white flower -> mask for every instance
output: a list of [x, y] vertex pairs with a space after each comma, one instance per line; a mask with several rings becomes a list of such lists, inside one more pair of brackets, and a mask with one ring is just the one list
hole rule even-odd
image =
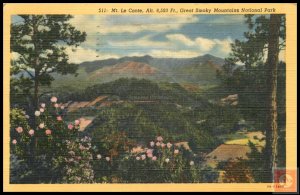
[[80, 150], [84, 150], [85, 148], [81, 143], [79, 147]]
[[172, 144], [168, 142], [167, 145], [168, 148], [171, 148], [172, 146]]
[[136, 160], [140, 160], [140, 156], [139, 158], [137, 155]]
[[106, 157], [106, 159], [105, 157], [106, 161], [110, 161], [110, 157]]
[[152, 147], [155, 145], [154, 141], [151, 141], [150, 144], [151, 148]]
[[176, 148], [174, 151], [174, 154], [178, 154], [179, 152], [178, 148], [177, 150]]
[[23, 128], [21, 127], [17, 127], [16, 130], [18, 133], [22, 133], [23, 132]]
[[194, 165], [194, 161], [190, 161], [189, 165], [190, 163], [190, 166], [193, 166]]
[[142, 156], [141, 154], [141, 159], [144, 160], [146, 159], [146, 155], [144, 153]]
[[171, 160], [168, 158], [166, 158], [165, 161], [167, 163]]
[[44, 123], [40, 123], [39, 125], [39, 129], [40, 127], [41, 129], [45, 127], [45, 124]]
[[25, 115], [25, 118], [29, 119], [29, 115]]
[[12, 142], [12, 144], [16, 145], [17, 144], [17, 140], [15, 139], [13, 139]]
[[64, 108], [64, 106], [59, 107], [63, 110]]
[[158, 136], [157, 139], [157, 141], [162, 142], [163, 141], [163, 137], [162, 136]]
[[41, 103], [41, 107], [44, 108], [45, 108], [46, 104], [45, 103]]
[[101, 159], [102, 156], [99, 154], [97, 155], [97, 159]]
[[59, 106], [56, 102], [54, 105], [55, 108], [58, 108]]
[[79, 120], [75, 120], [75, 125], [79, 125], [80, 123], [80, 121]]
[[40, 111], [35, 111], [35, 116], [40, 116]]
[[50, 101], [53, 103], [56, 103], [57, 101], [57, 97], [53, 96]]
[[30, 129], [28, 133], [29, 133], [30, 136], [33, 136], [34, 134], [34, 130], [32, 129]]
[[65, 140], [65, 141], [68, 146], [71, 142], [69, 140]]
[[44, 112], [44, 108], [40, 108], [40, 110], [39, 110], [42, 114]]

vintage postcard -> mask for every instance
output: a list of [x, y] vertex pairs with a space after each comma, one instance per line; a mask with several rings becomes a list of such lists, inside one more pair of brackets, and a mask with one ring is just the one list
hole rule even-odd
[[297, 192], [296, 85], [296, 27], [296, 4], [86, 4], [18, 4], [8, 3], [3, 5], [4, 39], [4, 92], [4, 125], [3, 129], [4, 155], [4, 191], [198, 191]]

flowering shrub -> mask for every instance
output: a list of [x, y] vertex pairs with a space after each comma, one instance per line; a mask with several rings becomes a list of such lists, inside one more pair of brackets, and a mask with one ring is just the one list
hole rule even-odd
[[65, 141], [67, 148], [68, 153], [65, 158], [66, 165], [64, 169], [65, 176], [63, 178], [64, 183], [93, 183], [94, 177], [94, 172], [92, 167], [93, 157], [93, 149], [91, 145], [91, 138], [86, 136], [85, 137], [80, 139], [78, 138], [72, 141], [68, 140]]
[[94, 163], [94, 169], [96, 177], [96, 182], [120, 182], [120, 177], [121, 179], [119, 168], [120, 164], [130, 149], [130, 148], [134, 147], [134, 142], [127, 137], [124, 131], [117, 132], [119, 131], [115, 131], [107, 135], [102, 135], [102, 138], [98, 137], [94, 138], [94, 143], [97, 147], [96, 161]]
[[23, 158], [29, 155], [26, 153], [26, 149], [28, 149], [31, 137], [29, 133], [30, 128], [27, 120], [30, 116], [26, 115], [25, 111], [21, 109], [12, 109], [10, 115], [10, 122], [11, 128], [10, 132], [11, 140], [11, 147], [13, 150], [14, 154], [15, 154], [19, 157]]
[[[12, 109], [11, 114], [11, 154], [15, 155], [20, 159], [24, 160], [30, 168], [31, 176], [32, 178], [27, 179], [32, 183], [57, 182], [72, 183], [77, 183], [81, 182], [88, 183], [93, 181], [93, 174], [89, 160], [91, 160], [91, 147], [90, 138], [79, 139], [78, 131], [80, 122], [76, 120], [72, 123], [67, 124], [63, 119], [64, 117], [64, 108], [59, 106], [56, 97], [52, 97], [50, 104], [41, 103], [39, 109], [34, 112], [35, 117], [33, 127], [30, 127], [27, 121], [28, 117], [24, 111], [17, 109]], [[76, 160], [80, 160], [80, 163], [74, 160], [74, 163], [69, 162], [70, 151], [76, 152]], [[10, 167], [13, 173], [14, 167]], [[75, 151], [75, 147], [79, 146]], [[66, 170], [68, 174], [65, 176]]]
[[147, 147], [143, 147], [142, 151], [135, 153], [131, 153], [125, 161], [123, 169], [123, 178], [125, 178], [130, 182], [139, 182], [153, 183], [174, 182], [178, 183], [191, 182], [199, 182], [199, 163], [194, 160], [194, 154], [190, 151], [169, 142], [164, 142], [164, 139], [160, 136], [158, 136], [155, 141], [151, 141]]
[[79, 133], [80, 121], [76, 120], [70, 123], [65, 122], [65, 112], [64, 107], [60, 107], [56, 97], [51, 97], [51, 104], [41, 103], [39, 109], [34, 112], [34, 125], [29, 126], [28, 121], [29, 118], [23, 110], [17, 109], [12, 109], [11, 114], [11, 182], [16, 183], [125, 183], [184, 183], [201, 182], [201, 172], [202, 168], [201, 161], [189, 148], [181, 147], [180, 145], [166, 141], [162, 136], [158, 136], [155, 140], [151, 141], [145, 146], [137, 146], [135, 142], [127, 137], [124, 131], [114, 131], [109, 134], [98, 135], [93, 140], [87, 136], [82, 137]]

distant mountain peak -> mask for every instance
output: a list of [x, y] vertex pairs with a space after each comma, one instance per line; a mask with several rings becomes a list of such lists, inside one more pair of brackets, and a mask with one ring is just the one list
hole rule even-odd
[[174, 82], [209, 83], [216, 81], [216, 71], [221, 69], [224, 63], [224, 59], [208, 54], [206, 54], [201, 56], [189, 58], [159, 58], [148, 55], [140, 56], [126, 56], [118, 59], [96, 60], [98, 61], [80, 63], [80, 66], [86, 73], [90, 79], [97, 80], [101, 80], [101, 82], [114, 80], [115, 78], [128, 77], [145, 78], [155, 80], [169, 81]]
[[153, 75], [158, 72], [158, 69], [153, 67], [148, 64], [140, 62], [129, 61], [125, 61], [114, 65], [112, 66], [107, 66], [94, 71], [90, 77], [91, 78], [93, 79], [98, 77], [110, 75], [137, 75], [141, 76], [144, 75]]
[[206, 54], [201, 56], [202, 57], [216, 57], [210, 54]]

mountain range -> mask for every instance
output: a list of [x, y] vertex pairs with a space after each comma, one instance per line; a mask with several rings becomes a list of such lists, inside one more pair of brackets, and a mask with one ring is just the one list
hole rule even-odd
[[113, 58], [104, 60], [98, 60], [79, 64], [78, 77], [71, 76], [73, 75], [63, 76], [55, 75], [54, 85], [58, 82], [63, 82], [65, 84], [69, 84], [73, 85], [77, 83], [81, 86], [86, 86], [93, 84], [108, 82], [122, 78], [143, 78], [156, 81], [183, 83], [190, 83], [203, 85], [208, 84], [212, 84], [217, 82], [216, 75], [216, 71], [221, 69], [221, 68], [224, 63], [224, 59], [207, 54], [206, 55], [190, 58], [155, 58], [148, 55], [137, 57], [124, 57], [117, 59]]

